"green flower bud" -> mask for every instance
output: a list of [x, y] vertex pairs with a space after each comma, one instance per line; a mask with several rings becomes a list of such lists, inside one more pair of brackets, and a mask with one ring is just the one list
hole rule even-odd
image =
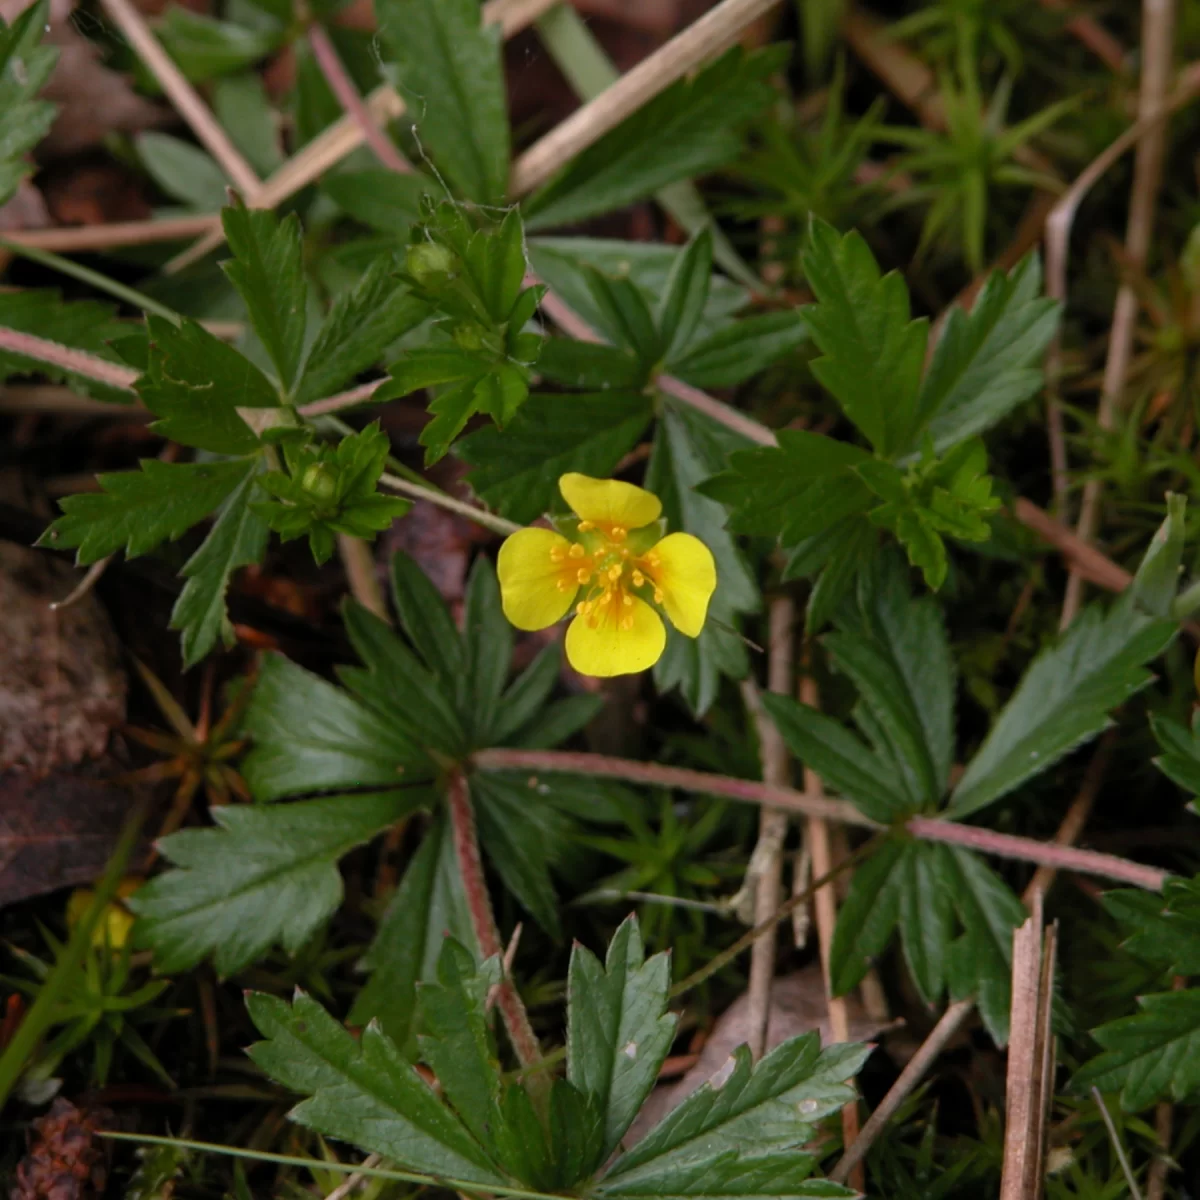
[[336, 472], [326, 465], [321, 463], [312, 463], [305, 470], [301, 478], [301, 487], [310, 496], [318, 501], [323, 502], [331, 500], [336, 492], [337, 482]]
[[436, 243], [425, 242], [409, 247], [406, 256], [406, 264], [409, 274], [421, 284], [426, 285], [437, 282], [451, 273], [455, 265], [455, 256], [449, 249]]
[[453, 340], [461, 348], [468, 351], [478, 351], [483, 347], [484, 331], [478, 323], [459, 323], [454, 326], [452, 333]]

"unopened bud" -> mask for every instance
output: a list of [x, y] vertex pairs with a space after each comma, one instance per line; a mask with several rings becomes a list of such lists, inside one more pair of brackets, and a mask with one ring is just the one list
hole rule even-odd
[[328, 501], [334, 496], [337, 484], [337, 477], [335, 472], [325, 464], [319, 463], [313, 463], [306, 468], [301, 478], [301, 486], [304, 491], [318, 501]]
[[406, 257], [406, 264], [409, 274], [421, 284], [426, 285], [437, 281], [438, 276], [444, 277], [450, 274], [455, 264], [455, 257], [449, 249], [436, 243], [425, 242], [409, 247]]

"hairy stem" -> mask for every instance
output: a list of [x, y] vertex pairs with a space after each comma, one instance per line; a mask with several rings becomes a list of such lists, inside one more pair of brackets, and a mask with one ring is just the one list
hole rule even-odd
[[138, 372], [61, 344], [13, 329], [0, 327], [0, 350], [20, 355], [115, 388], [131, 391]]
[[[446, 793], [451, 822], [454, 849], [472, 925], [483, 958], [502, 957], [504, 952], [496, 925], [486, 884], [466, 777], [460, 770], [450, 776]], [[506, 971], [495, 999], [522, 1067], [536, 1065], [541, 1056], [537, 1040], [520, 997]]]
[[[847, 801], [827, 799], [796, 790], [684, 768], [676, 768], [583, 752], [522, 750], [498, 748], [476, 752], [472, 761], [479, 769], [557, 772], [610, 778], [757, 803], [871, 829], [881, 828]], [[997, 856], [1092, 875], [1154, 891], [1160, 890], [1169, 872], [1108, 854], [1044, 842], [934, 817], [916, 816], [907, 820], [904, 831], [915, 838], [961, 846]]]

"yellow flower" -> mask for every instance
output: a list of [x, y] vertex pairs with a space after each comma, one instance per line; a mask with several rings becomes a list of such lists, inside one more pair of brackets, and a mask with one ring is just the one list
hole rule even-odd
[[[119, 950], [125, 945], [135, 918], [117, 899], [106, 906], [92, 934], [92, 945], [100, 949], [107, 947], [113, 950]], [[73, 929], [83, 918], [96, 894], [90, 889], [77, 889], [71, 893], [67, 903], [66, 916], [68, 927]], [[139, 877], [127, 876], [118, 885], [116, 892], [119, 899], [128, 898], [143, 882]]]
[[681, 532], [662, 537], [661, 502], [651, 493], [628, 483], [569, 473], [559, 479], [560, 491], [577, 518], [558, 522], [563, 532], [540, 528], [525, 528], [507, 538], [499, 552], [498, 569], [504, 613], [516, 628], [532, 631], [547, 628], [575, 609], [565, 640], [568, 661], [581, 674], [604, 677], [641, 672], [654, 664], [665, 649], [666, 633], [659, 609], [682, 634], [695, 638], [701, 632], [716, 583], [716, 566], [710, 550], [694, 536]]

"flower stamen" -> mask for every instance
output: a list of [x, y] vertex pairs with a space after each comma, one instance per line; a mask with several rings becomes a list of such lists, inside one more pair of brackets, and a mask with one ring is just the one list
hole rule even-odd
[[570, 548], [569, 555], [571, 558], [578, 559], [584, 557], [585, 553], [584, 547], [579, 543], [573, 543]]

